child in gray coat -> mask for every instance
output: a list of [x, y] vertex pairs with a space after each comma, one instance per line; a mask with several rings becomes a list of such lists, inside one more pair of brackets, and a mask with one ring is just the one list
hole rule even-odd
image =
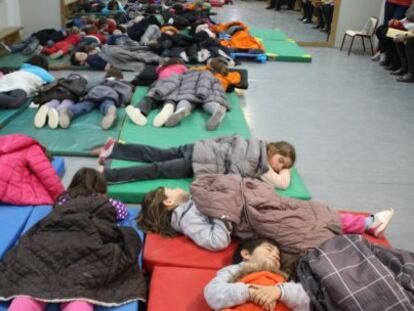
[[102, 118], [101, 127], [105, 130], [111, 128], [117, 118], [117, 107], [123, 107], [129, 104], [131, 100], [133, 90], [133, 86], [128, 83], [121, 80], [123, 77], [122, 72], [112, 67], [107, 73], [104, 79], [94, 86], [90, 87], [86, 95], [81, 101], [74, 105], [60, 110], [59, 113], [59, 125], [63, 128], [68, 128], [73, 120], [78, 117], [91, 111], [95, 108], [99, 108], [104, 117]]

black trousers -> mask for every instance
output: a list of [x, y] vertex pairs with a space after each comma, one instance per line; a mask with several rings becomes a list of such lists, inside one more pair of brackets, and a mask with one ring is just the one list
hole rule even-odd
[[401, 64], [401, 68], [414, 75], [414, 38], [409, 38], [406, 44], [402, 43], [396, 43], [396, 47], [400, 58]]
[[0, 108], [16, 109], [20, 107], [20, 106], [26, 102], [27, 96], [26, 92], [20, 89], [10, 91], [6, 92], [0, 92]]
[[193, 176], [192, 159], [194, 144], [183, 145], [175, 148], [162, 149], [146, 145], [134, 144], [124, 144], [116, 143], [109, 158], [133, 161], [151, 163], [146, 165], [139, 165], [125, 168], [105, 169], [104, 173], [109, 183], [124, 182], [142, 180], [147, 180], [163, 178], [172, 179], [188, 178]]
[[333, 21], [334, 6], [329, 4], [324, 4], [326, 5], [322, 5], [322, 12], [324, 19], [325, 24], [327, 28], [327, 29], [329, 33], [331, 29], [332, 19]]
[[388, 26], [379, 26], [376, 32], [376, 35], [379, 41], [379, 48], [380, 52], [385, 53], [391, 64], [395, 65], [397, 68], [400, 64], [400, 58], [399, 58], [395, 43], [394, 43], [393, 39], [390, 38], [386, 36], [386, 34], [388, 30]]

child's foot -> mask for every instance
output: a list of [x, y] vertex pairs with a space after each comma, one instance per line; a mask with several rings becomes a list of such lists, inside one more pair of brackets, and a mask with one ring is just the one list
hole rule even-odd
[[372, 224], [368, 226], [367, 230], [366, 231], [376, 237], [378, 237], [382, 235], [394, 214], [394, 209], [390, 209], [386, 210], [376, 213], [372, 216], [374, 220]]
[[59, 115], [58, 111], [54, 108], [49, 108], [48, 113], [48, 124], [49, 128], [54, 129], [55, 129], [58, 127], [59, 123]]
[[113, 149], [116, 142], [115, 138], [109, 137], [100, 152], [98, 160], [99, 164], [102, 165], [104, 164], [106, 159], [110, 156], [113, 150]]
[[43, 47], [42, 45], [38, 45], [36, 49], [34, 50], [32, 54], [34, 55], [38, 55], [42, 53]]
[[137, 125], [144, 126], [145, 126], [147, 122], [147, 118], [142, 114], [139, 108], [136, 108], [131, 105], [128, 105], [125, 109], [126, 113], [133, 123]]
[[38, 110], [35, 116], [34, 120], [34, 124], [36, 128], [43, 128], [46, 123], [46, 119], [48, 115], [48, 113], [49, 107], [46, 105], [42, 105]]
[[117, 108], [114, 106], [110, 106], [112, 107], [109, 107], [105, 115], [102, 120], [101, 125], [101, 127], [105, 130], [109, 129], [113, 124], [115, 121], [117, 117]]
[[58, 115], [59, 123], [60, 127], [63, 128], [68, 128], [70, 125], [71, 120], [70, 115], [70, 113], [68, 109], [66, 108], [59, 110], [59, 117]]
[[170, 103], [168, 103], [163, 106], [162, 110], [158, 113], [154, 119], [153, 124], [154, 127], [160, 127], [164, 125], [164, 124], [173, 113], [174, 109], [174, 105]]
[[180, 123], [184, 118], [190, 114], [190, 109], [182, 108], [173, 113], [168, 119], [165, 123], [165, 126], [168, 127], [173, 127]]
[[99, 165], [97, 169], [98, 172], [103, 173], [104, 173], [104, 166], [103, 165]]
[[59, 58], [63, 56], [63, 51], [59, 50], [59, 51], [50, 55], [51, 60], [52, 59], [56, 59]]
[[220, 106], [208, 120], [206, 124], [206, 129], [210, 131], [216, 130], [219, 125], [223, 119], [225, 115], [226, 112], [226, 108], [224, 106]]

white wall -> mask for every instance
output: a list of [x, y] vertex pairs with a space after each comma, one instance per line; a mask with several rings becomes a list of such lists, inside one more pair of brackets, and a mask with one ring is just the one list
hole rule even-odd
[[21, 15], [22, 26], [24, 27], [23, 34], [24, 39], [32, 33], [45, 28], [53, 28], [60, 29], [61, 27], [60, 4], [60, 0], [19, 0]]
[[20, 26], [21, 24], [20, 14], [20, 10], [18, 1], [14, 0], [0, 0], [0, 28], [3, 28], [13, 26]]
[[[383, 8], [384, 0], [342, 0], [341, 5], [338, 22], [337, 29], [336, 43], [335, 46], [340, 47], [342, 40], [345, 31], [349, 29], [354, 30], [361, 30], [369, 18], [369, 17], [373, 16], [380, 17]], [[362, 50], [362, 45], [360, 39], [357, 39], [354, 44], [355, 49], [361, 48]]]

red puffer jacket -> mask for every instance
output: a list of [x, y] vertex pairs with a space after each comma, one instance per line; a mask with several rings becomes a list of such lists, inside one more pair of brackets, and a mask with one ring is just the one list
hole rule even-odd
[[32, 138], [19, 134], [13, 134], [0, 136], [0, 202], [21, 205], [30, 205], [53, 204], [57, 198], [64, 190], [63, 186], [58, 176], [47, 157], [45, 153], [45, 148]]

